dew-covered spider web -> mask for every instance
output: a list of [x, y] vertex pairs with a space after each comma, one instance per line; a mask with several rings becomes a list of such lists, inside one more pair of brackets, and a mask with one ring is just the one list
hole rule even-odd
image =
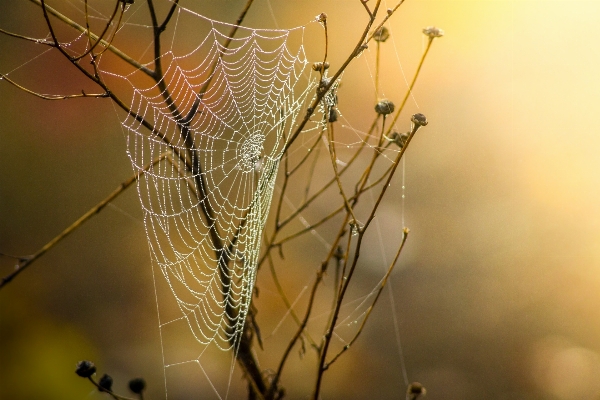
[[[229, 42], [228, 34], [234, 26], [209, 19], [179, 6], [174, 17], [175, 32], [171, 47], [162, 54], [161, 63], [164, 79], [152, 83], [141, 69], [123, 77], [131, 86], [133, 93], [129, 116], [122, 122], [127, 131], [127, 151], [134, 169], [145, 176], [137, 182], [152, 261], [167, 282], [180, 311], [179, 316], [161, 317], [161, 327], [185, 320], [198, 343], [212, 345], [224, 350], [235, 348], [243, 331], [252, 296], [263, 229], [269, 211], [280, 160], [285, 146], [297, 125], [297, 118], [309, 93], [314, 93], [314, 84], [308, 73], [303, 41], [304, 27], [288, 30], [263, 30], [238, 27], [235, 37]], [[150, 69], [156, 69], [154, 61], [146, 66]], [[153, 127], [149, 133], [147, 122]]]

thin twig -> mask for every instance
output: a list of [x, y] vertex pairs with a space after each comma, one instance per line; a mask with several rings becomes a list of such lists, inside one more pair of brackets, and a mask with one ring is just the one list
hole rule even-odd
[[327, 330], [324, 336], [324, 340], [320, 355], [317, 374], [317, 382], [315, 386], [315, 390], [312, 399], [317, 400], [321, 385], [327, 353], [330, 344], [345, 294], [348, 288], [357, 265], [360, 256], [364, 234], [372, 221], [379, 206], [387, 190], [401, 159], [414, 135], [421, 125], [413, 123], [413, 127], [407, 139], [406, 144], [398, 154], [396, 158], [392, 169], [378, 197], [364, 226], [358, 229], [358, 237], [351, 266], [348, 271], [347, 276], [344, 272], [337, 303]]
[[320, 72], [320, 76], [322, 79], [326, 69], [326, 65], [328, 53], [328, 33], [327, 22], [327, 18], [326, 14], [322, 13], [320, 18], [324, 28], [324, 32], [325, 46], [323, 61], [321, 65]]
[[285, 364], [290, 353], [306, 327], [312, 311], [317, 290], [327, 269], [329, 261], [334, 255], [337, 244], [345, 232], [343, 227], [338, 233], [337, 237], [326, 258], [326, 259], [321, 262], [321, 265], [316, 274], [315, 281], [312, 286], [306, 311], [302, 322], [283, 353], [279, 366], [270, 386], [269, 391], [270, 394], [274, 393]]
[[283, 201], [287, 187], [288, 182], [291, 175], [289, 171], [289, 155], [287, 152], [284, 156], [284, 177], [283, 183], [281, 187], [279, 199], [276, 210], [275, 217], [275, 234], [276, 234], [280, 224], [279, 222], [280, 220], [282, 209]]
[[366, 41], [367, 43], [371, 41], [375, 34], [381, 28], [405, 1], [406, 0], [400, 0], [398, 4], [391, 9], [389, 9], [386, 15], [382, 21], [372, 32], [368, 37]]
[[352, 217], [352, 221], [358, 222], [353, 209], [349, 202], [342, 185], [340, 177], [338, 172], [337, 165], [337, 157], [335, 149], [334, 138], [334, 128], [333, 123], [328, 123], [329, 141], [329, 150], [335, 179], [338, 185], [339, 190], [342, 197], [347, 210]]
[[364, 7], [371, 18], [374, 18], [373, 14], [367, 5], [368, 0], [359, 0]]
[[377, 41], [376, 48], [376, 56], [375, 77], [375, 97], [376, 101], [379, 101], [379, 89], [380, 67], [380, 47], [381, 41]]
[[[101, 44], [109, 49], [113, 53], [124, 61], [143, 72], [149, 76], [153, 76], [153, 71], [152, 71], [117, 48], [107, 42], [103, 39], [100, 39], [99, 36], [91, 32], [87, 32], [86, 28], [77, 23], [51, 7], [42, 2], [42, 0], [28, 0], [33, 3], [44, 8], [47, 12], [60, 20], [64, 23], [89, 36], [94, 40], [99, 40]], [[59, 42], [55, 42], [57, 47]]]
[[115, 28], [112, 33], [112, 36], [108, 42], [108, 46], [105, 46], [103, 50], [102, 50], [98, 53], [94, 54], [94, 60], [106, 52], [112, 44], [121, 26], [122, 19], [125, 12], [126, 6], [125, 1], [121, 2], [121, 12]]
[[386, 181], [383, 185], [379, 195], [375, 202], [370, 214], [363, 228], [363, 233], [365, 229], [366, 230], [374, 218], [377, 210], [386, 192], [390, 186], [390, 183], [395, 171], [399, 165], [400, 161], [413, 138], [415, 133], [423, 126], [414, 122], [411, 131], [407, 139], [405, 144], [398, 154], [395, 160], [392, 168]]
[[352, 339], [343, 347], [341, 351], [332, 358], [333, 359], [324, 365], [324, 369], [327, 370], [331, 364], [332, 364], [346, 351], [351, 347], [358, 338], [362, 332], [370, 315], [387, 283], [388, 279], [392, 272], [402, 251], [409, 232], [408, 228], [404, 227], [401, 242], [393, 261], [388, 268], [375, 297], [372, 303], [367, 310], [365, 315], [359, 328]]
[[434, 38], [429, 36], [427, 45], [425, 50], [420, 60], [417, 68], [408, 89], [402, 102], [397, 110], [393, 119], [385, 135], [388, 136], [400, 115], [408, 99], [411, 94], [427, 55], [431, 47]]
[[[158, 137], [170, 147], [171, 151], [179, 157], [184, 163], [188, 163], [187, 159], [181, 153], [178, 147], [172, 145], [168, 137], [158, 130], [141, 116], [133, 111], [116, 95], [108, 89], [107, 85], [103, 82], [97, 74], [92, 74], [84, 68], [78, 63], [72, 61], [70, 56], [60, 45], [56, 38], [52, 25], [49, 20], [48, 13], [52, 14], [64, 22], [72, 26], [77, 26], [85, 31], [86, 29], [75, 23], [45, 4], [45, 0], [29, 0], [41, 6], [43, 11], [44, 16], [52, 37], [56, 44], [55, 47], [77, 68], [85, 75], [101, 87], [117, 105], [145, 127], [154, 135]], [[147, 71], [150, 71], [150, 77], [154, 73], [146, 68]], [[94, 34], [92, 37], [98, 38]], [[96, 66], [94, 62], [94, 69]]]
[[179, 0], [175, 0], [172, 5], [165, 19], [161, 25], [160, 24], [159, 30], [161, 33], [165, 30], [173, 15], [175, 11], [178, 6]]
[[[115, 8], [112, 14], [107, 21], [104, 29], [100, 35], [98, 40], [92, 45], [90, 41], [90, 48], [88, 49], [82, 54], [76, 57], [73, 57], [71, 60], [75, 62], [83, 58], [89, 54], [92, 54], [92, 58], [94, 58], [93, 50], [100, 44], [104, 36], [108, 31], [121, 5], [125, 5], [120, 1], [116, 1]], [[85, 12], [87, 37], [91, 42], [91, 35], [89, 34], [90, 30], [88, 18], [87, 4], [87, 0], [85, 2]], [[111, 40], [108, 45], [105, 49], [110, 45]]]
[[135, 399], [123, 396], [118, 395], [112, 391], [102, 387], [90, 376], [88, 378], [97, 389], [101, 392], [107, 393], [111, 397], [116, 400], [135, 400]]
[[[308, 199], [298, 206], [291, 214], [287, 216], [285, 220], [281, 222], [280, 226], [282, 227], [290, 222], [322, 194], [326, 190], [333, 184], [336, 182], [336, 178], [333, 177]], [[362, 140], [359, 147], [353, 156], [341, 170], [339, 170], [339, 176], [343, 175], [358, 158], [358, 156], [366, 146], [366, 142]]]
[[37, 44], [43, 44], [51, 47], [55, 47], [55, 43], [47, 40], [45, 39], [38, 39], [10, 32], [0, 28], [0, 32], [9, 36], [21, 39], [28, 41], [30, 41]]
[[[269, 251], [268, 261], [269, 259], [269, 265], [272, 277], [279, 294], [283, 301], [286, 306], [287, 310], [294, 320], [299, 327], [302, 323], [293, 309], [293, 306], [285, 294], [284, 290], [279, 281], [275, 268], [274, 262], [272, 256]], [[316, 342], [312, 338], [308, 332], [305, 332], [305, 337], [310, 341], [311, 346], [316, 347]]]
[[169, 153], [163, 153], [132, 176], [123, 182], [108, 196], [103, 200], [93, 207], [59, 234], [47, 243], [35, 253], [33, 255], [21, 258], [14, 271], [3, 278], [0, 282], [0, 289], [6, 285], [43, 255], [84, 223], [103, 209], [126, 189], [139, 179], [139, 177], [145, 173], [158, 163], [166, 158]]
[[376, 5], [364, 30], [352, 53], [348, 57], [342, 65], [331, 78], [328, 84], [320, 90], [309, 108], [302, 121], [298, 125], [296, 129], [284, 147], [283, 152], [286, 152], [303, 130], [307, 122], [308, 122], [314, 111], [324, 96], [335, 83], [337, 80], [345, 70], [352, 60], [358, 56], [364, 48], [365, 40], [374, 21], [381, 3], [381, 0], [377, 0]]
[[8, 82], [19, 89], [27, 93], [46, 100], [61, 100], [77, 98], [105, 98], [109, 97], [109, 93], [100, 93], [88, 94], [82, 91], [82, 94], [66, 95], [46, 95], [35, 92], [20, 85], [6, 76], [7, 75], [0, 74], [0, 80], [4, 80]]
[[69, 61], [73, 61], [73, 59], [65, 50], [60, 44], [58, 40], [52, 24], [50, 20], [48, 15], [49, 7], [47, 7], [44, 0], [40, 0], [44, 18], [45, 20], [51, 36], [53, 40], [56, 45], [56, 47]]

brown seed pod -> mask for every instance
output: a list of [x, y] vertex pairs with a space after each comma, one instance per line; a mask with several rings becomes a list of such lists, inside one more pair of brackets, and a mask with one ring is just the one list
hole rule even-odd
[[431, 38], [435, 38], [444, 36], [444, 31], [441, 29], [434, 26], [430, 26], [423, 29], [423, 33], [427, 36]]
[[380, 101], [375, 105], [375, 110], [378, 114], [382, 115], [386, 115], [390, 114], [394, 111], [395, 107], [394, 103], [389, 100], [385, 99]]
[[315, 71], [327, 70], [328, 69], [330, 65], [329, 62], [317, 62], [312, 65], [312, 69]]
[[92, 376], [96, 371], [96, 367], [93, 362], [85, 360], [78, 362], [76, 367], [76, 371], [75, 371], [77, 375], [84, 378], [88, 378]]
[[411, 117], [411, 122], [412, 122], [416, 125], [422, 126], [426, 126], [428, 123], [427, 119], [423, 114], [419, 113], [415, 114]]
[[388, 29], [384, 26], [382, 26], [374, 32], [373, 37], [374, 40], [378, 42], [384, 42], [389, 38], [390, 34]]

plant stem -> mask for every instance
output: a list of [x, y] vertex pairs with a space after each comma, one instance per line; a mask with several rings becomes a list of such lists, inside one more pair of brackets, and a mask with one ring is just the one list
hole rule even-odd
[[15, 270], [0, 280], [0, 289], [6, 285], [43, 255], [84, 223], [103, 209], [126, 189], [132, 185], [142, 175], [158, 163], [167, 158], [167, 153], [164, 153], [128, 179], [123, 182], [108, 196], [74, 222], [59, 234], [47, 243], [34, 254], [26, 257], [20, 257], [19, 262], [16, 266]]

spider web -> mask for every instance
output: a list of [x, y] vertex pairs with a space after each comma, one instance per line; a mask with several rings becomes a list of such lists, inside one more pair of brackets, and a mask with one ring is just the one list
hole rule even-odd
[[[295, 127], [298, 114], [315, 85], [305, 74], [306, 58], [302, 41], [304, 27], [287, 30], [263, 30], [240, 27], [229, 45], [225, 47], [231, 25], [212, 20], [179, 6], [176, 17], [176, 29], [181, 29], [186, 19], [206, 29], [202, 35], [179, 37], [177, 31], [173, 37], [173, 44], [183, 40], [188, 44], [188, 51], [170, 49], [161, 57], [164, 80], [149, 86], [140, 85], [144, 73], [140, 69], [123, 77], [131, 86], [133, 94], [130, 108], [132, 113], [122, 122], [127, 131], [127, 151], [134, 170], [141, 172], [151, 165], [137, 184], [152, 261], [166, 281], [176, 301], [181, 316], [170, 319], [161, 318], [161, 327], [184, 319], [197, 342], [206, 345], [213, 344], [223, 350], [236, 348], [249, 311], [263, 229], [268, 215], [279, 164], [285, 146]], [[151, 133], [143, 126], [142, 118], [154, 127]]]

